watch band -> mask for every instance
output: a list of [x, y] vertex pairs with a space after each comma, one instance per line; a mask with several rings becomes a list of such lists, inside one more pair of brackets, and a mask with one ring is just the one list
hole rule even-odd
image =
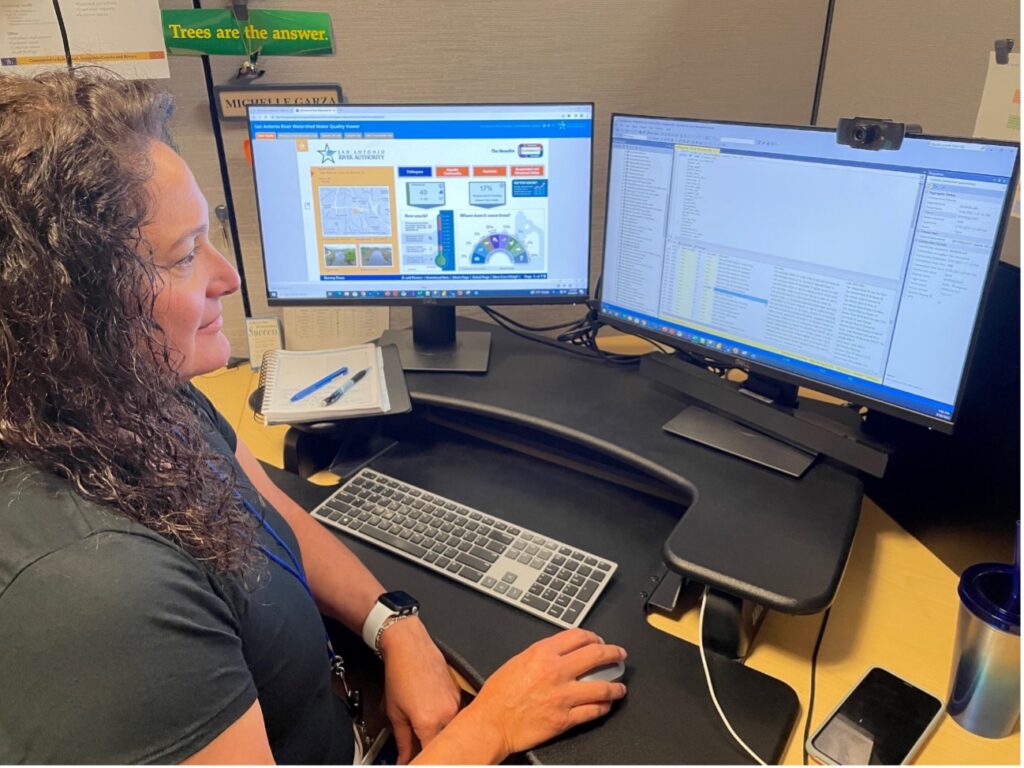
[[377, 600], [364, 622], [361, 631], [363, 642], [375, 652], [379, 653], [379, 638], [383, 631], [387, 620], [398, 615], [395, 611]]

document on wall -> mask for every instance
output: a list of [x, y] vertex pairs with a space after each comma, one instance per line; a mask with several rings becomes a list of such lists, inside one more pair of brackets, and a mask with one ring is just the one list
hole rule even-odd
[[[995, 57], [995, 52], [990, 50], [987, 74], [974, 130], [974, 137], [1020, 142], [1020, 95], [1021, 91], [1020, 54], [1009, 54], [1008, 64], [997, 64]], [[1019, 182], [1011, 214], [1017, 218], [1021, 218], [1020, 193]]]
[[0, 0], [0, 72], [28, 74], [50, 69], [64, 69], [67, 63], [57, 12], [58, 8], [66, 31], [72, 65], [98, 65], [114, 71], [124, 77], [138, 79], [170, 78], [158, 0], [59, 0], [55, 7], [53, 0]]
[[311, 350], [337, 348], [360, 344], [377, 339], [389, 326], [389, 308], [363, 307], [325, 308], [287, 308], [283, 311], [285, 345], [288, 350]]

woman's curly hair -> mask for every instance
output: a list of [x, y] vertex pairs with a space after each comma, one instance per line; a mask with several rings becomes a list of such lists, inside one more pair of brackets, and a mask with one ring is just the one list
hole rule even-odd
[[158, 274], [141, 233], [150, 206], [145, 186], [153, 171], [148, 148], [152, 140], [171, 144], [167, 126], [173, 109], [171, 97], [144, 82], [124, 80], [95, 69], [48, 73], [29, 78], [0, 74], [0, 460], [18, 459], [68, 479], [84, 498], [110, 507], [175, 542], [217, 573], [239, 571], [251, 562], [255, 524], [232, 496], [233, 466], [209, 448], [190, 396], [173, 372], [171, 353], [152, 314]]

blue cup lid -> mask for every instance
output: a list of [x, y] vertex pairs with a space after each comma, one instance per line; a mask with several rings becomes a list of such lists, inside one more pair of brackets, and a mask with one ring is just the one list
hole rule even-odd
[[1019, 576], [1013, 565], [994, 563], [980, 563], [968, 567], [961, 576], [957, 592], [962, 602], [972, 613], [991, 627], [1016, 635], [1020, 635], [1020, 607], [1019, 590], [1014, 588], [1014, 582]]

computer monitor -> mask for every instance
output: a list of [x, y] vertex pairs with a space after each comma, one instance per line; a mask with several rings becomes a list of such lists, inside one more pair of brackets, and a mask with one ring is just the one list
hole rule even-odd
[[575, 303], [589, 296], [593, 105], [587, 103], [535, 104], [490, 104], [249, 106], [249, 127], [269, 305], [276, 306], [410, 305], [413, 309], [413, 332], [389, 333], [384, 340], [397, 343], [404, 368], [436, 370], [486, 370], [490, 334], [455, 334], [455, 305]]
[[906, 137], [899, 151], [872, 151], [838, 144], [834, 130], [616, 114], [612, 120], [600, 317], [614, 326], [642, 334], [685, 351], [792, 386], [803, 385], [949, 434], [953, 429], [986, 293], [997, 259], [1018, 175], [1018, 144], [921, 135]]

